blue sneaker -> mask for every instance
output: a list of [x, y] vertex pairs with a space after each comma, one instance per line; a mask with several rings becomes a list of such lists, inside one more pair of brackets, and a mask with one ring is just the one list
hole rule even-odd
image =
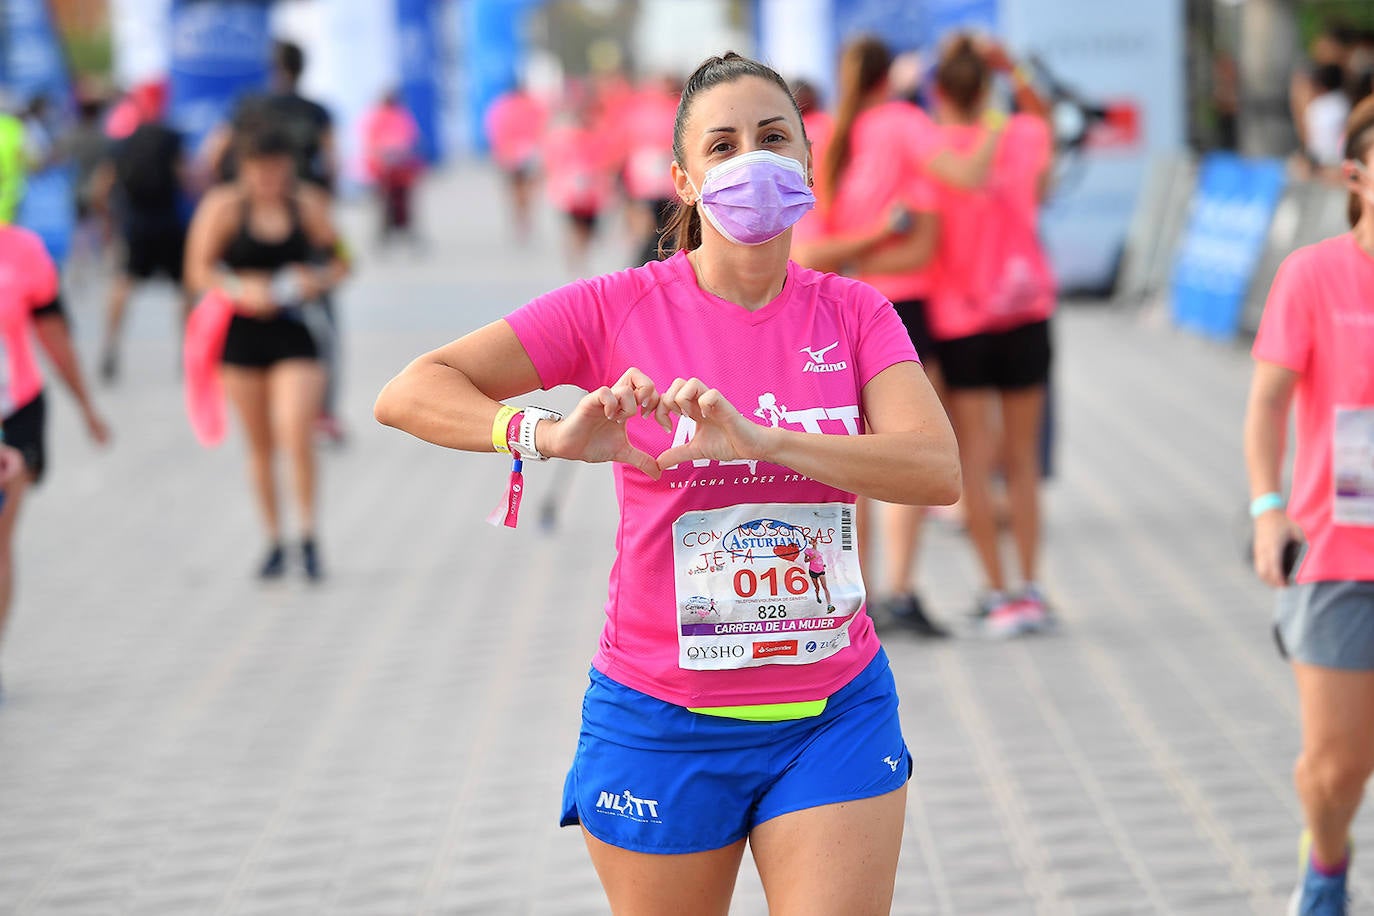
[[1310, 849], [1311, 842], [1309, 833], [1304, 832], [1301, 845], [1303, 876], [1290, 899], [1288, 911], [1289, 916], [1346, 916], [1348, 899], [1347, 890], [1347, 878], [1349, 867], [1349, 853], [1347, 857], [1347, 868], [1341, 874], [1333, 876], [1323, 875], [1312, 867]]

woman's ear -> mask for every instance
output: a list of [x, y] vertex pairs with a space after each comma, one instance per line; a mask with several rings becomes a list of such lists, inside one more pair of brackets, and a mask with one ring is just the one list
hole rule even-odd
[[696, 195], [685, 171], [675, 159], [671, 164], [670, 171], [678, 198], [685, 204], [689, 206], [696, 204]]

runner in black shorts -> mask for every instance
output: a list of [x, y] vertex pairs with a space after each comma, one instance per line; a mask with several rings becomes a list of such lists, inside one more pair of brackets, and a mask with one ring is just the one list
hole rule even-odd
[[[1008, 117], [988, 105], [995, 69], [1005, 69], [1006, 52], [968, 34], [954, 38], [943, 52], [936, 73], [937, 120], [944, 142], [957, 147], [979, 143], [994, 132], [988, 122], [1004, 121], [998, 140], [991, 181], [974, 191], [939, 185], [936, 192], [939, 244], [929, 320], [948, 393], [947, 404], [959, 438], [964, 471], [964, 505], [968, 531], [987, 582], [977, 607], [988, 635], [1006, 637], [1041, 629], [1048, 621], [1044, 597], [1037, 580], [1040, 533], [1040, 440], [1051, 354], [1048, 320], [1055, 307], [1055, 285], [1037, 230], [1038, 211], [1048, 186], [1054, 144], [1045, 119], [1025, 112]], [[993, 495], [993, 475], [1000, 470], [1005, 479], [1020, 577], [1020, 590], [1012, 593], [1004, 575]], [[1012, 81], [1024, 89], [1024, 77], [1013, 69]]]
[[[90, 400], [58, 294], [58, 274], [40, 239], [29, 230], [5, 225], [0, 228], [0, 270], [12, 280], [0, 287], [0, 415], [3, 419], [4, 448], [0, 450], [0, 639], [8, 616], [14, 576], [12, 545], [17, 518], [28, 487], [41, 477], [46, 467], [45, 421], [46, 409], [42, 376], [32, 347], [35, 336], [50, 362], [78, 402], [90, 437], [100, 445], [108, 441], [109, 431]], [[16, 468], [15, 456], [23, 458]]]
[[[186, 182], [181, 136], [160, 121], [160, 112], [151, 117], [114, 148], [111, 163], [106, 167], [105, 180], [112, 189], [113, 204], [125, 249], [125, 262], [121, 272], [111, 285], [100, 369], [102, 379], [109, 384], [119, 375], [119, 342], [128, 301], [135, 287], [162, 275], [181, 290], [186, 227], [182, 206]], [[189, 312], [190, 302], [183, 296], [180, 323]]]
[[344, 277], [348, 267], [336, 254], [319, 266], [316, 251], [336, 252], [338, 243], [326, 194], [296, 180], [290, 140], [271, 127], [260, 127], [239, 140], [237, 181], [216, 188], [203, 199], [192, 224], [187, 263], [187, 287], [199, 294], [217, 287], [236, 303], [236, 313], [229, 328], [223, 355], [224, 389], [242, 418], [250, 450], [251, 475], [270, 544], [259, 575], [267, 580], [281, 576], [285, 566], [273, 465], [277, 451], [285, 451], [290, 459], [301, 533], [301, 554], [306, 576], [315, 581], [322, 575], [315, 538], [315, 462], [313, 426], [321, 408], [325, 378], [319, 357], [322, 338], [329, 333], [329, 324], [318, 315], [318, 301]]

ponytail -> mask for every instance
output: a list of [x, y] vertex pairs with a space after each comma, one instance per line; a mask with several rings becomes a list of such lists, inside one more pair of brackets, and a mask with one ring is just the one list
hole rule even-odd
[[820, 190], [824, 199], [832, 201], [851, 158], [852, 135], [854, 124], [868, 94], [886, 79], [892, 63], [892, 54], [883, 42], [872, 36], [860, 36], [847, 44], [840, 61], [838, 99], [833, 133], [823, 161], [821, 170], [822, 181]]
[[[1346, 139], [1344, 151], [1344, 159], [1359, 162], [1368, 169], [1367, 160], [1370, 151], [1374, 146], [1374, 97], [1369, 97], [1357, 104], [1351, 112], [1346, 123]], [[1361, 197], [1353, 191], [1349, 194], [1347, 205], [1347, 215], [1352, 229], [1360, 220], [1364, 209]]]
[[954, 38], [942, 55], [936, 70], [936, 83], [945, 98], [963, 115], [973, 115], [992, 78], [991, 71], [974, 38], [969, 33], [962, 33]]

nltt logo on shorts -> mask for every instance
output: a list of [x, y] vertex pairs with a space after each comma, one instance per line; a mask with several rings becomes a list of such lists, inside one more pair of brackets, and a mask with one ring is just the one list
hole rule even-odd
[[628, 818], [637, 822], [658, 824], [662, 823], [658, 811], [659, 801], [635, 797], [628, 789], [616, 795], [606, 791], [600, 791], [595, 808], [602, 813]]

